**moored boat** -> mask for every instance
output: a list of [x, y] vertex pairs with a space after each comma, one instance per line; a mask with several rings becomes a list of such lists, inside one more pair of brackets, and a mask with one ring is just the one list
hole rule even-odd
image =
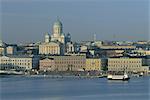
[[126, 73], [122, 74], [124, 75], [116, 75], [108, 74], [107, 77], [108, 80], [129, 80], [130, 78], [128, 74]]

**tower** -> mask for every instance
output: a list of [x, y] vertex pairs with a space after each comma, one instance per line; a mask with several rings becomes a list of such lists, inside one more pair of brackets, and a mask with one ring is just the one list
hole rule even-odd
[[49, 43], [50, 41], [50, 37], [48, 33], [46, 31], [45, 36], [45, 43]]
[[93, 39], [95, 42], [96, 40], [96, 34], [94, 34]]
[[70, 33], [67, 33], [65, 37], [65, 43], [70, 42], [71, 42], [71, 37]]

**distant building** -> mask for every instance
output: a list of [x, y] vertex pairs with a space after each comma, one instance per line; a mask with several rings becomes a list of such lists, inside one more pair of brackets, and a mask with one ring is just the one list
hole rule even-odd
[[4, 55], [6, 52], [6, 51], [5, 47], [0, 46], [0, 56]]
[[118, 50], [133, 50], [137, 47], [135, 46], [130, 46], [126, 45], [128, 46], [124, 46], [120, 45], [122, 46], [116, 45], [109, 45], [105, 46], [102, 46], [99, 48], [104, 49], [115, 50], [113, 49]]
[[123, 72], [124, 71], [131, 73], [136, 73], [144, 71], [143, 70], [142, 62], [142, 58], [108, 58], [108, 71], [122, 72], [121, 71]]
[[99, 58], [86, 58], [86, 65], [84, 69], [87, 71], [94, 71], [92, 70], [99, 71], [106, 71], [107, 69], [107, 59]]
[[[42, 69], [54, 71], [84, 71], [84, 67], [86, 66], [86, 56], [84, 55], [72, 55], [70, 56], [49, 56], [49, 59], [47, 59], [41, 60], [40, 69]], [[46, 67], [43, 67], [44, 66]]]
[[74, 44], [71, 42], [67, 42], [66, 47], [66, 52], [67, 54], [71, 53], [75, 53], [75, 51]]
[[51, 42], [47, 43], [43, 43], [40, 45], [39, 46], [39, 54], [53, 55], [63, 55], [64, 53], [64, 45], [60, 44], [62, 43], [56, 42]]
[[82, 45], [80, 48], [80, 52], [88, 52], [88, 47], [86, 45]]
[[6, 53], [6, 44], [4, 42], [3, 43], [1, 39], [0, 41], [0, 56], [7, 54]]
[[137, 55], [146, 56], [150, 55], [150, 50], [146, 50], [140, 49], [138, 50], [133, 50], [133, 53], [134, 51]]
[[21, 55], [23, 56], [19, 55], [20, 56], [1, 56], [0, 59], [0, 66], [1, 64], [0, 69], [5, 70], [13, 69], [20, 70], [25, 70], [38, 69], [39, 59], [37, 56], [31, 56]]
[[87, 57], [86, 62], [85, 70], [89, 71], [94, 70], [100, 71], [101, 69], [101, 59], [97, 58], [88, 58]]
[[13, 46], [8, 46], [6, 49], [7, 55], [13, 55], [17, 54], [17, 45], [11, 45]]
[[41, 59], [39, 62], [39, 69], [44, 71], [45, 70], [50, 71], [54, 71], [55, 69], [55, 62], [53, 58], [44, 58], [46, 59]]

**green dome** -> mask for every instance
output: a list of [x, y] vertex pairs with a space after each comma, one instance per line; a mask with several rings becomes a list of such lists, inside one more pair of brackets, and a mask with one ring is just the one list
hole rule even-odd
[[57, 20], [54, 24], [54, 26], [58, 26], [61, 27], [62, 25], [62, 24], [60, 20]]

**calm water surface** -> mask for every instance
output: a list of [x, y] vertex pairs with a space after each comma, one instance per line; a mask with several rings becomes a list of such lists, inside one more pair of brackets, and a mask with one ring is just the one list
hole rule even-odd
[[0, 77], [0, 100], [150, 100], [149, 86], [150, 77], [131, 78], [128, 82], [122, 81], [108, 81], [107, 79], [103, 78], [91, 78], [93, 79], [87, 78], [80, 78], [82, 79], [76, 78], [51, 78], [45, 77], [47, 78], [41, 77], [35, 77], [15, 76], [8, 76], [4, 77]]

